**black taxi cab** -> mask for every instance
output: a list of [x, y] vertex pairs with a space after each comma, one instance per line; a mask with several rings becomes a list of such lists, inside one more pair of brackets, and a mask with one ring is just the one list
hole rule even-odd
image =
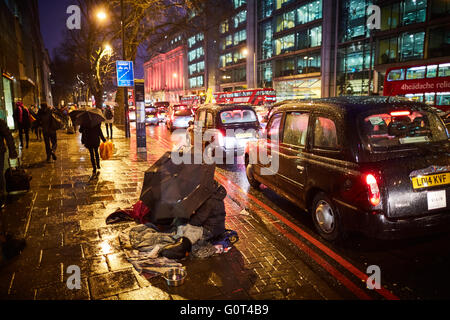
[[[243, 156], [247, 143], [256, 140], [259, 134], [260, 124], [258, 117], [254, 109], [251, 105], [241, 104], [205, 104], [198, 108], [195, 113], [195, 121], [191, 122], [186, 135], [187, 145], [194, 146], [195, 137], [202, 137], [202, 149], [214, 153], [217, 148], [221, 149], [221, 153], [224, 157], [231, 156]], [[211, 139], [204, 136], [207, 131], [212, 133]], [[211, 143], [211, 148], [208, 148], [209, 142], [215, 141], [215, 148]]]
[[[448, 228], [450, 224], [450, 144], [444, 123], [434, 111], [424, 104], [388, 97], [341, 97], [306, 101], [290, 101], [273, 111], [266, 127], [267, 136], [248, 145], [245, 156], [247, 178], [252, 187], [258, 188], [261, 183], [293, 202], [311, 214], [316, 229], [323, 238], [332, 241], [341, 239], [351, 231], [360, 231], [371, 237], [388, 239], [406, 237]], [[279, 161], [277, 166], [260, 160], [260, 154], [268, 154], [272, 162]], [[256, 159], [251, 159], [251, 154], [257, 154]]]

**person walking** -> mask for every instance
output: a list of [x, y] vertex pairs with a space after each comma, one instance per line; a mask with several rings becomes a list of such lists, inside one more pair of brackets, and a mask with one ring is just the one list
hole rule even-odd
[[93, 169], [93, 176], [94, 176], [100, 173], [96, 171], [101, 168], [100, 165], [99, 149], [100, 143], [100, 138], [103, 142], [107, 142], [104, 136], [101, 128], [101, 124], [99, 124], [91, 128], [84, 126], [80, 126], [79, 132], [82, 133], [82, 138], [81, 140], [84, 146], [88, 149], [90, 153], [90, 157]]
[[16, 107], [13, 114], [14, 119], [16, 122], [18, 127], [19, 133], [20, 146], [22, 149], [24, 144], [23, 141], [23, 135], [25, 135], [26, 143], [26, 148], [28, 148], [29, 144], [30, 115], [28, 108], [25, 107], [22, 102], [17, 102]]
[[47, 162], [50, 162], [50, 159], [57, 160], [55, 153], [57, 146], [57, 136], [53, 118], [52, 111], [46, 103], [42, 103], [39, 111], [37, 115], [37, 119], [42, 128], [47, 158]]
[[[31, 123], [31, 131], [35, 133], [37, 141], [42, 141], [42, 129], [39, 123], [39, 121], [34, 121], [34, 122]], [[35, 120], [37, 119], [37, 115], [39, 110], [34, 104], [29, 111], [32, 117], [34, 117]]]
[[105, 122], [107, 134], [107, 138], [110, 139], [114, 138], [113, 137], [113, 128], [112, 128], [114, 121], [114, 112], [111, 106], [107, 105], [104, 111]]

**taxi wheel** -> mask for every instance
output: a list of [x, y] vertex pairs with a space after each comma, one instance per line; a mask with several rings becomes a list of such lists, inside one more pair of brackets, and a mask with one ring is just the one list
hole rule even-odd
[[337, 209], [334, 205], [330, 198], [324, 193], [320, 191], [314, 198], [312, 205], [311, 212], [314, 225], [319, 234], [326, 240], [336, 242], [345, 239], [345, 233], [342, 227], [341, 218]]

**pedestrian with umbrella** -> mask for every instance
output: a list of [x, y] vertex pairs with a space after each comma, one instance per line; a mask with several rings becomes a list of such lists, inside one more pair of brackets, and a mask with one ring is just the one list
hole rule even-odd
[[101, 124], [105, 119], [100, 109], [87, 107], [81, 109], [75, 110], [70, 113], [70, 116], [74, 125], [80, 125], [79, 131], [82, 135], [81, 141], [85, 147], [89, 150], [93, 171], [92, 177], [96, 177], [99, 173], [97, 170], [101, 168], [100, 165], [100, 159], [99, 152], [100, 140], [107, 142], [104, 136], [101, 128]]

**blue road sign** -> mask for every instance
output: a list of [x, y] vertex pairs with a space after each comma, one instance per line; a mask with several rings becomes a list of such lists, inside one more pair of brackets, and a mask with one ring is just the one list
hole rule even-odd
[[119, 87], [134, 87], [134, 77], [133, 62], [131, 61], [116, 61], [117, 79], [118, 88]]

